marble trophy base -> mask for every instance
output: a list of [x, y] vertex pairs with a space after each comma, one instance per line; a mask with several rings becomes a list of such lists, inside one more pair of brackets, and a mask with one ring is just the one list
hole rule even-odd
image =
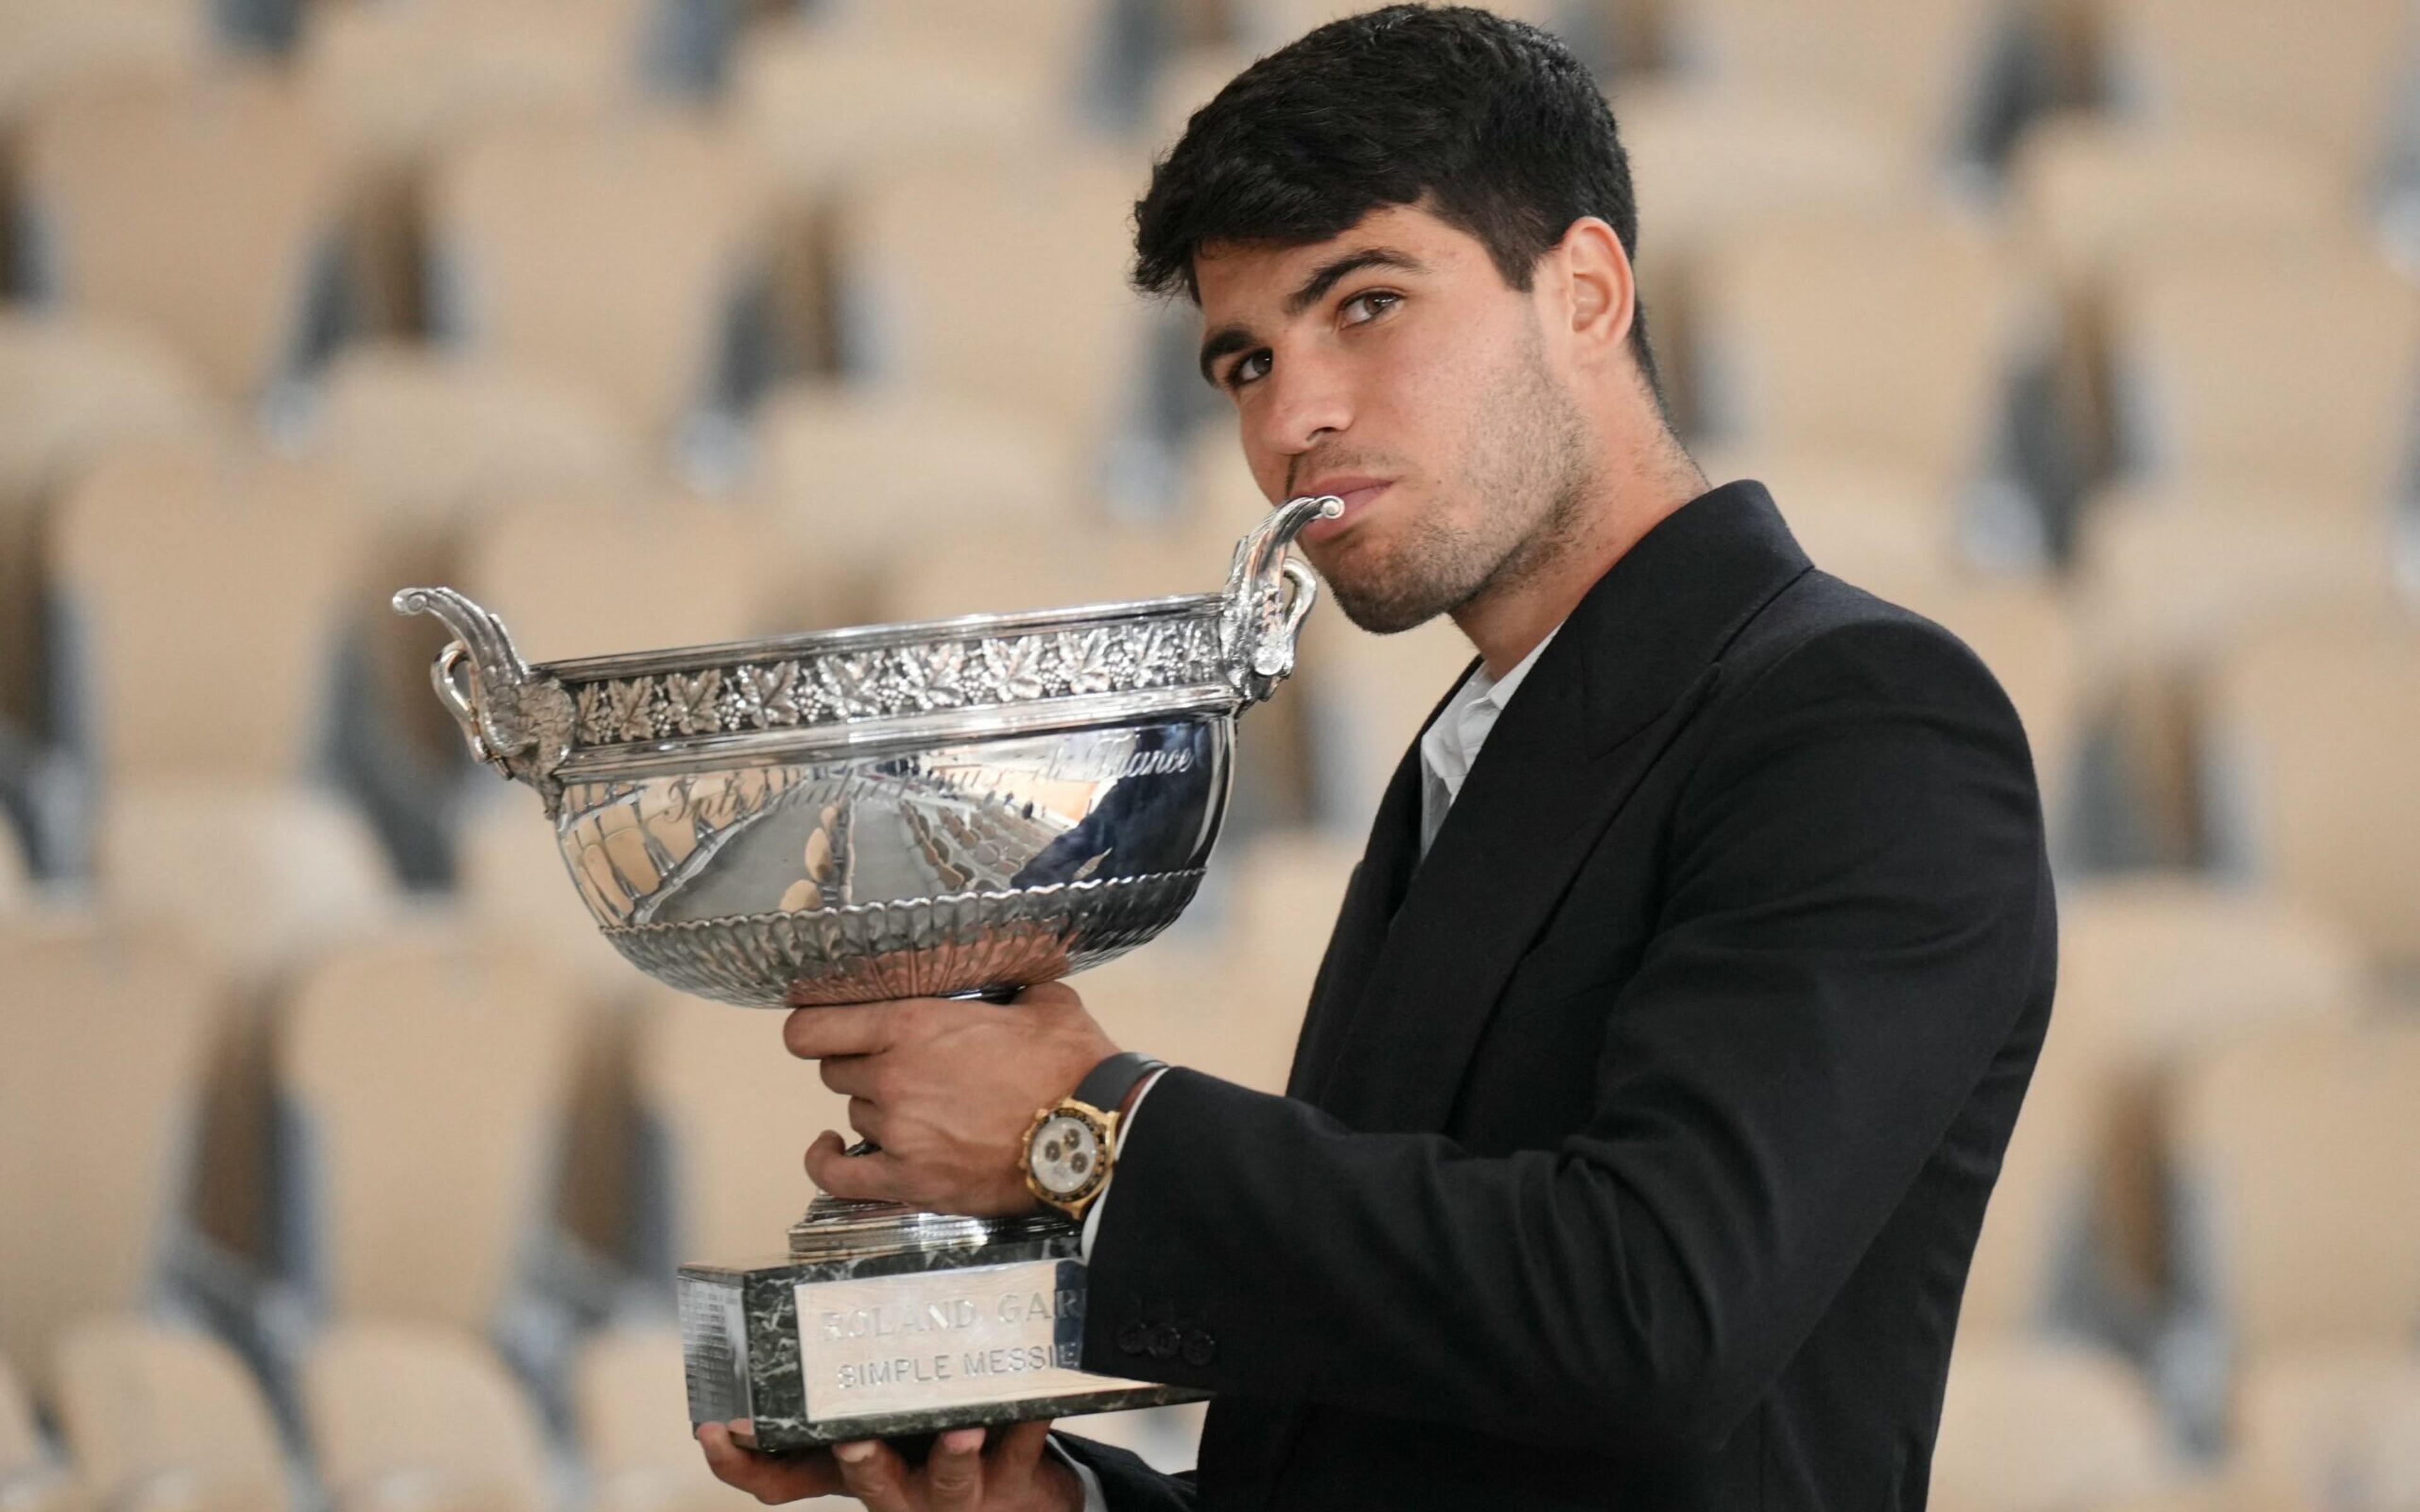
[[819, 1199], [792, 1232], [790, 1257], [732, 1265], [689, 1264], [678, 1271], [677, 1295], [691, 1422], [752, 1420], [754, 1447], [776, 1452], [855, 1440], [908, 1438], [960, 1427], [1139, 1408], [1200, 1399], [1204, 1393], [1091, 1374], [1078, 1369], [1087, 1284], [1077, 1226], [1058, 1216], [978, 1219], [923, 1212], [895, 1204]]

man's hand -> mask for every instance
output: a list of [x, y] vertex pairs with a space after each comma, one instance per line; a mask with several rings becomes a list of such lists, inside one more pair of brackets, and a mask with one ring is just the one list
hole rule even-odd
[[702, 1424], [696, 1434], [715, 1476], [769, 1504], [835, 1494], [856, 1497], [872, 1512], [1081, 1512], [1084, 1491], [1071, 1468], [1047, 1450], [1048, 1421], [1011, 1424], [989, 1434], [981, 1427], [941, 1433], [922, 1468], [911, 1468], [887, 1444], [868, 1440], [794, 1455], [773, 1456], [744, 1448], [733, 1440], [730, 1425]]
[[1021, 1142], [1037, 1110], [1064, 1097], [1117, 1047], [1063, 983], [1027, 988], [1012, 1005], [921, 997], [870, 1005], [797, 1009], [784, 1025], [784, 1041], [793, 1055], [820, 1061], [825, 1085], [848, 1097], [851, 1127], [881, 1147], [878, 1153], [851, 1157], [840, 1134], [826, 1131], [806, 1152], [807, 1171], [821, 1189], [840, 1197], [892, 1199], [932, 1211], [988, 1216], [1032, 1211], [1035, 1200], [1024, 1183]]

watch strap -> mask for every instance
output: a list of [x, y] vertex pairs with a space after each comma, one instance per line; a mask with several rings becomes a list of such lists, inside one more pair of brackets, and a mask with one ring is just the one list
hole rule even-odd
[[1165, 1062], [1137, 1052], [1121, 1052], [1103, 1060], [1080, 1081], [1072, 1095], [1075, 1100], [1108, 1114], [1118, 1112], [1137, 1085], [1154, 1072], [1165, 1069]]

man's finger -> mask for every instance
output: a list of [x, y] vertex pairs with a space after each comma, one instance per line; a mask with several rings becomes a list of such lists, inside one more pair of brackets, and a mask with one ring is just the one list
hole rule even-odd
[[830, 1056], [821, 1059], [818, 1070], [821, 1080], [829, 1089], [845, 1096], [870, 1097], [874, 1095], [876, 1073], [874, 1056]]
[[815, 1139], [804, 1155], [807, 1173], [820, 1189], [836, 1197], [863, 1200], [900, 1199], [904, 1170], [896, 1157], [881, 1151], [853, 1156], [845, 1153], [846, 1147], [838, 1134], [827, 1130]]
[[736, 1443], [727, 1425], [707, 1422], [695, 1431], [710, 1470], [721, 1480], [770, 1504], [828, 1494], [838, 1489], [840, 1478], [830, 1455], [821, 1452], [779, 1458], [752, 1451]]
[[904, 1460], [887, 1445], [877, 1441], [861, 1441], [834, 1445], [833, 1452], [844, 1492], [861, 1501], [870, 1512], [915, 1512], [908, 1496]]
[[985, 1483], [985, 1465], [982, 1453], [985, 1435], [982, 1427], [947, 1431], [938, 1436], [925, 1465], [927, 1498], [930, 1512], [977, 1512], [982, 1504]]
[[862, 1097], [850, 1097], [847, 1106], [847, 1117], [851, 1128], [863, 1139], [880, 1145], [883, 1139], [881, 1128], [883, 1118], [880, 1107]]
[[829, 1057], [874, 1054], [887, 1047], [891, 1038], [891, 1015], [885, 1003], [802, 1008], [792, 1011], [783, 1025], [783, 1041], [790, 1053], [801, 1058], [819, 1059]]
[[1028, 1469], [1047, 1451], [1052, 1422], [1046, 1418], [1011, 1424], [992, 1434], [985, 1457], [1001, 1470]]

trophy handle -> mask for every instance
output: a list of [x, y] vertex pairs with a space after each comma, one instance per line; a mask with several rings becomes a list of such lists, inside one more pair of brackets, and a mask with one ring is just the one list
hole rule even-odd
[[1227, 679], [1247, 706], [1266, 700], [1293, 671], [1297, 633], [1317, 598], [1318, 581], [1309, 567], [1287, 554], [1294, 540], [1313, 519], [1337, 517], [1343, 511], [1342, 500], [1330, 495], [1296, 498], [1279, 507], [1237, 545], [1220, 618], [1221, 651]]
[[537, 788], [552, 812], [561, 793], [552, 774], [570, 749], [575, 712], [572, 699], [556, 681], [535, 672], [519, 654], [501, 620], [459, 593], [438, 587], [404, 589], [392, 598], [398, 614], [429, 614], [439, 619], [458, 637], [440, 653], [430, 671], [436, 692], [461, 728], [473, 754], [504, 774]]

